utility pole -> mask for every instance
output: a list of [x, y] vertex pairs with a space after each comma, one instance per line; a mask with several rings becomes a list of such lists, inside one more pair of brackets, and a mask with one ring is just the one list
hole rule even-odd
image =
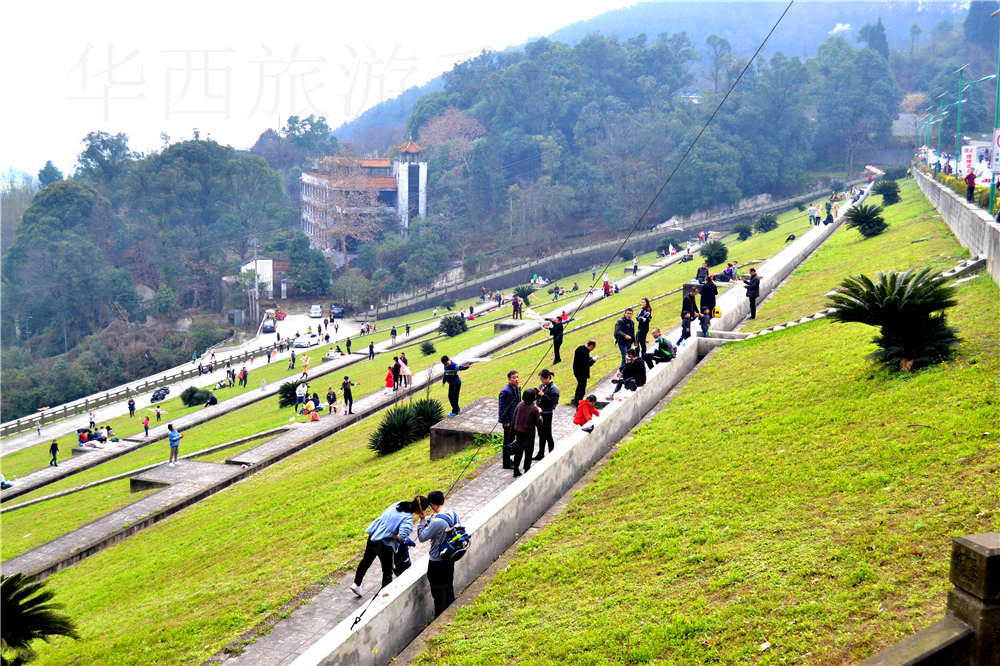
[[256, 321], [259, 323], [260, 319], [259, 312], [259, 283], [257, 257], [257, 246], [260, 238], [260, 234], [251, 234], [250, 238], [253, 245], [254, 253], [254, 301], [252, 309], [252, 313]]

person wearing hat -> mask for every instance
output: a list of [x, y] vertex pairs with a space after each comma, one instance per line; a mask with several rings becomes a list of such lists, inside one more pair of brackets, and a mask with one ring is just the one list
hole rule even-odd
[[423, 510], [430, 506], [428, 498], [418, 495], [411, 501], [403, 501], [392, 504], [365, 529], [368, 536], [364, 553], [356, 571], [354, 582], [349, 589], [359, 598], [363, 595], [362, 585], [364, 577], [376, 558], [380, 561], [382, 572], [382, 588], [392, 582], [393, 575], [394, 555], [413, 530], [413, 514], [419, 513], [423, 517]]
[[435, 608], [435, 617], [439, 616], [455, 599], [454, 586], [454, 561], [441, 559], [440, 548], [450, 537], [450, 527], [461, 523], [455, 510], [445, 511], [444, 506], [445, 500], [443, 491], [434, 490], [427, 495], [427, 500], [435, 516], [428, 520], [422, 508], [418, 513], [420, 517], [417, 531], [419, 542], [430, 541], [427, 579], [430, 586]]

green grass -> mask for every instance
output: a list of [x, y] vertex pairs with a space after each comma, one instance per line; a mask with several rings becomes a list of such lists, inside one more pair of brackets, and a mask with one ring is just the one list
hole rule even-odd
[[[952, 536], [998, 529], [994, 472], [997, 462], [997, 374], [1000, 370], [1000, 291], [986, 277], [961, 286], [951, 317], [964, 340], [957, 360], [907, 376], [877, 373], [863, 358], [871, 349], [872, 328], [821, 320], [722, 348], [663, 411], [625, 442], [593, 482], [576, 494], [564, 513], [519, 549], [510, 567], [498, 573], [474, 603], [463, 609], [419, 661], [428, 664], [550, 664], [855, 663], [942, 617]], [[872, 259], [868, 253], [853, 252], [840, 258], [841, 271], [857, 271]], [[891, 264], [911, 246], [903, 239], [880, 249], [882, 261]], [[959, 255], [953, 238], [947, 251]], [[937, 235], [947, 232], [939, 220]]]

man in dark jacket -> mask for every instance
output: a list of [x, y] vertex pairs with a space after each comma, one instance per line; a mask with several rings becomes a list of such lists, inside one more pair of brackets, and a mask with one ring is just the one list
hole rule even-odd
[[697, 281], [703, 284], [709, 275], [709, 270], [706, 262], [701, 265], [697, 271], [696, 276]]
[[513, 423], [513, 417], [517, 406], [521, 401], [521, 390], [519, 386], [519, 375], [516, 370], [512, 370], [507, 373], [508, 382], [500, 392], [498, 400], [498, 422], [502, 425], [504, 436], [502, 453], [503, 469], [513, 469], [511, 458], [511, 451], [514, 442]]
[[759, 295], [759, 284], [760, 280], [755, 269], [751, 268], [749, 272], [749, 277], [742, 278], [745, 283], [746, 295], [749, 301], [751, 314], [750, 319], [756, 319], [756, 302]]
[[683, 319], [684, 312], [690, 312], [692, 318], [697, 316], [700, 311], [698, 308], [697, 297], [699, 291], [699, 287], [692, 287], [688, 294], [683, 298], [681, 316]]
[[447, 417], [457, 416], [461, 411], [459, 400], [461, 388], [461, 379], [458, 372], [466, 370], [473, 365], [470, 363], [461, 365], [457, 364], [446, 355], [441, 357], [441, 361], [444, 369], [442, 384], [448, 384], [448, 396], [452, 411]]
[[701, 302], [701, 309], [703, 312], [706, 307], [709, 308], [710, 313], [714, 313], [716, 305], [716, 298], [718, 294], [718, 287], [710, 276], [708, 276], [700, 290]]
[[621, 355], [621, 363], [619, 367], [623, 367], [625, 363], [627, 350], [633, 343], [635, 334], [633, 316], [633, 309], [626, 309], [623, 317], [617, 321], [614, 330], [614, 339], [619, 348]]
[[591, 357], [591, 353], [596, 347], [596, 341], [590, 340], [584, 345], [579, 346], [575, 351], [573, 365], [573, 374], [577, 381], [577, 387], [574, 395], [573, 406], [578, 407], [580, 401], [584, 397], [590, 375], [590, 368], [595, 363], [595, 358]]
[[560, 349], [563, 342], [564, 326], [561, 317], [557, 317], [550, 319], [551, 325], [549, 329], [549, 333], [552, 338], [554, 355], [553, 364], [561, 363]]

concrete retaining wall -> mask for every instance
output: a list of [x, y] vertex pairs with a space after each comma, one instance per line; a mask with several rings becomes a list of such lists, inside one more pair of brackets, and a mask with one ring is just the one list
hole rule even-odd
[[968, 248], [973, 257], [983, 255], [987, 260], [987, 271], [995, 283], [1000, 284], [1000, 227], [986, 211], [973, 204], [968, 203], [953, 191], [930, 177], [915, 171], [914, 176], [919, 187], [942, 216], [944, 220], [963, 247]]

